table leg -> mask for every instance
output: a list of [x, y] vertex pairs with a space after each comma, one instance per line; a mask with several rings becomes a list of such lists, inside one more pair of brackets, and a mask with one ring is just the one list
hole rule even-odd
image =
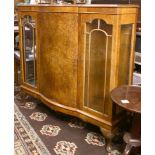
[[130, 151], [131, 151], [132, 145], [128, 144], [127, 144], [123, 153], [123, 155], [129, 155]]
[[133, 117], [133, 119], [131, 133], [125, 133], [124, 137], [123, 138], [126, 143], [126, 145], [125, 149], [123, 153], [123, 155], [129, 155], [131, 151], [132, 147], [139, 147], [141, 144], [140, 138], [141, 136], [140, 137], [141, 133], [141, 123], [140, 116], [139, 114], [135, 114]]

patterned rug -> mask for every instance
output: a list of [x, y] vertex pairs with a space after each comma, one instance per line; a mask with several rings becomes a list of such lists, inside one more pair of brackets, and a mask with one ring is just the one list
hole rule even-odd
[[32, 154], [37, 155], [41, 154], [46, 155], [50, 155], [50, 153], [44, 144], [33, 129], [29, 123], [26, 119], [22, 114], [16, 105], [15, 103], [15, 107], [14, 124], [15, 124], [14, 131], [15, 144], [14, 148], [14, 154], [17, 155], [28, 155]]
[[[43, 103], [37, 100], [32, 97], [27, 95], [26, 98], [23, 98], [23, 94], [18, 87], [15, 86], [15, 107], [14, 126], [15, 124], [14, 130], [15, 142], [14, 151], [14, 155], [108, 155], [105, 149], [105, 139], [101, 133], [98, 127], [84, 122], [77, 118], [60, 113], [54, 111], [45, 106]], [[120, 155], [121, 148], [122, 144], [117, 144], [113, 147], [116, 148], [111, 155]]]

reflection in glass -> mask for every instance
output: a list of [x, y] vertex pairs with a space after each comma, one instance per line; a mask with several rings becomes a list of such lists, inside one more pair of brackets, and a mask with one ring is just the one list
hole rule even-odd
[[110, 73], [107, 69], [107, 66], [110, 65], [111, 46], [112, 38], [112, 26], [105, 23], [102, 19], [96, 19], [91, 22], [87, 22], [86, 24], [85, 37], [86, 43], [85, 41], [86, 46], [85, 53], [85, 102], [85, 106], [91, 109], [101, 113], [106, 113], [105, 109], [108, 109], [104, 107], [107, 106], [105, 102], [107, 100], [107, 96], [106, 93], [109, 88], [109, 81]]
[[24, 73], [25, 77], [24, 81], [29, 84], [33, 86], [36, 86], [37, 77], [36, 70], [36, 35], [35, 26], [35, 22], [32, 18], [31, 16], [24, 16], [22, 23], [23, 21], [23, 45], [24, 61], [23, 59], [24, 65]]

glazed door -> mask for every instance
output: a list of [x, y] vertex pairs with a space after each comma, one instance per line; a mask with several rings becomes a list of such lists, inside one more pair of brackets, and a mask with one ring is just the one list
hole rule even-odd
[[20, 26], [21, 40], [20, 42], [22, 43], [21, 50], [21, 55], [22, 73], [22, 80], [23, 84], [33, 88], [37, 88], [37, 80], [38, 82], [37, 75], [37, 56], [36, 39], [36, 17], [28, 14], [29, 15], [22, 15], [20, 19]]
[[81, 83], [79, 87], [79, 99], [81, 95], [81, 99], [78, 100], [81, 104], [81, 108], [85, 111], [94, 115], [101, 118], [106, 117], [111, 114], [111, 103], [109, 94], [110, 88], [110, 82], [111, 60], [112, 47], [113, 33], [113, 28], [114, 16], [106, 15], [94, 15], [84, 14], [86, 15], [81, 15], [81, 29], [80, 33], [81, 39], [81, 50], [79, 54], [79, 59], [81, 60], [79, 64], [79, 67], [83, 69], [78, 73], [80, 74], [84, 77], [83, 79], [79, 77], [79, 83]]

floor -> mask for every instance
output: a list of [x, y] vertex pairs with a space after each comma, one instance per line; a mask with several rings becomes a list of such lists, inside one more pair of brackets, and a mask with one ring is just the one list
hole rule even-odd
[[[78, 118], [63, 114], [52, 110], [47, 107], [41, 102], [30, 96], [20, 91], [20, 88], [17, 86], [15, 86], [15, 155], [27, 155], [31, 154], [38, 155], [38, 154], [43, 155], [109, 155], [105, 148], [105, 138], [101, 133], [98, 127], [88, 123], [84, 122]], [[120, 153], [124, 147], [124, 143], [120, 135], [115, 137], [113, 141], [113, 147], [114, 151], [110, 155], [120, 155]]]

